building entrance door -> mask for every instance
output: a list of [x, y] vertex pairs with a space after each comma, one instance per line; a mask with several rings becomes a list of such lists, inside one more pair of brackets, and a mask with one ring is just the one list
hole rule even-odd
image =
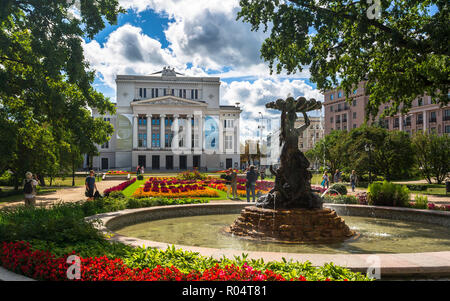
[[180, 169], [183, 170], [187, 169], [187, 156], [183, 155], [181, 155], [179, 159], [180, 159]]
[[160, 156], [158, 155], [153, 155], [152, 158], [152, 169], [157, 170], [161, 169], [160, 168]]
[[173, 169], [173, 156], [166, 156], [166, 169], [171, 170]]
[[138, 156], [138, 164], [141, 168], [142, 167], [146, 168], [146, 157], [145, 155], [143, 156]]
[[233, 163], [232, 159], [226, 159], [226, 169], [232, 168], [232, 163]]
[[108, 162], [108, 158], [102, 158], [101, 161], [102, 170], [108, 170], [109, 166]]
[[200, 169], [201, 163], [201, 157], [200, 155], [197, 155], [193, 156], [193, 167], [199, 169]]

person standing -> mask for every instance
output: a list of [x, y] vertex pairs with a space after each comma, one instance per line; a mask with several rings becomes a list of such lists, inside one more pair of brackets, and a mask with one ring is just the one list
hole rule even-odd
[[255, 170], [255, 166], [251, 165], [246, 175], [246, 190], [247, 202], [250, 202], [250, 191], [252, 194], [252, 198], [254, 203], [256, 201], [255, 192], [256, 186], [256, 182], [258, 178], [258, 174]]
[[229, 196], [231, 188], [231, 168], [227, 170], [226, 169], [226, 173], [224, 177], [226, 188], [227, 198], [229, 198]]
[[136, 171], [136, 176], [139, 176], [141, 169], [139, 165], [138, 164]]
[[144, 166], [141, 166], [140, 170], [140, 174], [144, 175], [145, 171]]
[[85, 185], [87, 193], [88, 200], [93, 200], [94, 198], [94, 188], [96, 192], [97, 191], [98, 191], [95, 181], [95, 174], [93, 170], [90, 170], [90, 174], [87, 178], [86, 176]]
[[34, 177], [33, 179], [33, 175], [30, 171], [25, 174], [25, 179], [23, 183], [24, 189], [23, 188], [24, 196], [24, 201], [26, 206], [29, 206], [34, 207], [36, 204], [36, 188], [38, 184], [38, 182]]
[[322, 177], [322, 181], [321, 184], [324, 189], [326, 185], [327, 188], [329, 188], [329, 177], [327, 173], [327, 171], [325, 171]]
[[337, 168], [333, 178], [333, 182], [336, 183], [340, 182], [341, 174]]
[[355, 192], [355, 189], [357, 181], [357, 176], [355, 170], [352, 170], [352, 172], [350, 176], [350, 180], [352, 189], [352, 192]]
[[237, 172], [235, 170], [231, 169], [231, 175], [230, 173], [231, 179], [231, 186], [233, 199], [238, 199], [237, 188]]

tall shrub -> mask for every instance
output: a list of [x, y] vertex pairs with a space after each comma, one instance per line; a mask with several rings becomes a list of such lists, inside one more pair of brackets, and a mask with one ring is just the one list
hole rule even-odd
[[396, 206], [403, 207], [408, 205], [410, 200], [410, 192], [408, 188], [404, 185], [399, 185], [386, 181], [381, 182], [383, 183], [373, 183], [369, 185], [368, 190], [368, 197], [369, 205], [388, 206]]

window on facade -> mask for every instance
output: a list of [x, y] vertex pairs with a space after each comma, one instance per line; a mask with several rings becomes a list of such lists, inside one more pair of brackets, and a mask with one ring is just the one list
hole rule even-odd
[[140, 116], [139, 118], [138, 116], [138, 124], [141, 125], [147, 125], [147, 118], [145, 117]]
[[342, 105], [340, 104], [338, 104], [338, 111], [339, 113], [342, 109]]
[[103, 118], [105, 120], [103, 121], [110, 122], [110, 118], [105, 118], [107, 117]]
[[430, 112], [430, 122], [436, 122], [436, 112], [434, 111], [435, 112]]
[[142, 98], [143, 96], [143, 89], [141, 88], [139, 88], [139, 97]]
[[395, 118], [394, 121], [394, 128], [398, 128], [399, 126], [399, 118]]
[[357, 94], [357, 90], [356, 88], [353, 92], [353, 94]]
[[450, 125], [446, 125], [445, 128], [445, 133], [450, 134]]
[[347, 122], [347, 116], [348, 115], [344, 114], [342, 116], [342, 122]]
[[418, 106], [422, 106], [423, 104], [423, 98], [419, 98], [418, 101]]
[[165, 145], [166, 149], [168, 147], [172, 147], [173, 136], [175, 136], [171, 133], [167, 134], [165, 134]]
[[160, 147], [160, 134], [156, 133], [153, 133], [152, 136], [152, 147]]
[[336, 118], [336, 123], [340, 123], [340, 115], [337, 115]]
[[234, 120], [230, 119], [226, 119], [228, 120], [224, 120], [224, 128], [233, 128], [234, 126]]
[[102, 145], [101, 144], [101, 149], [108, 149], [109, 147], [109, 141], [107, 142]]
[[418, 116], [417, 114], [417, 124], [422, 124], [423, 122], [423, 114], [419, 114]]
[[147, 134], [143, 133], [138, 133], [138, 147], [147, 147]]
[[353, 124], [353, 128], [355, 129], [356, 128], [356, 124]]
[[330, 111], [333, 112], [333, 106], [330, 106]]
[[330, 122], [333, 123], [333, 117], [330, 117]]
[[165, 126], [172, 126], [173, 124], [174, 119], [172, 118], [166, 118], [165, 121]]
[[334, 99], [334, 95], [332, 94], [330, 94], [330, 100], [333, 100]]
[[225, 149], [228, 150], [232, 150], [233, 148], [233, 143], [232, 138], [234, 137], [230, 135], [226, 135], [225, 138]]
[[152, 118], [152, 125], [160, 125], [160, 118]]
[[444, 121], [450, 120], [450, 109], [448, 109], [444, 111]]
[[356, 119], [356, 112], [353, 112], [353, 119]]
[[338, 93], [338, 98], [341, 98], [342, 96], [342, 92], [340, 90]]
[[352, 102], [353, 106], [356, 106], [357, 104], [357, 100], [355, 99], [354, 98]]

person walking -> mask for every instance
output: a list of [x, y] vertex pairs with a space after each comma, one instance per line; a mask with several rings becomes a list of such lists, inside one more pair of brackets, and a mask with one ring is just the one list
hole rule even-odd
[[26, 206], [34, 207], [36, 204], [36, 188], [38, 184], [38, 182], [34, 177], [33, 179], [33, 175], [30, 171], [25, 174], [25, 179], [23, 183], [24, 189], [23, 187], [24, 197], [24, 201]]
[[231, 175], [230, 173], [231, 181], [231, 188], [232, 192], [233, 200], [238, 199], [237, 188], [237, 172], [233, 169], [231, 169]]
[[341, 176], [341, 172], [340, 174], [339, 169], [336, 169], [333, 179], [333, 182], [336, 183], [340, 182]]
[[329, 188], [329, 177], [327, 173], [327, 171], [325, 171], [322, 177], [322, 180], [321, 185], [324, 189], [325, 187], [326, 185], [326, 188]]
[[252, 195], [253, 202], [257, 201], [256, 200], [255, 196], [256, 182], [258, 178], [258, 174], [255, 170], [255, 166], [251, 165], [246, 175], [246, 192], [247, 202], [250, 202], [250, 193], [251, 191]]
[[140, 169], [140, 174], [144, 175], [145, 171], [143, 164]]
[[357, 176], [355, 170], [352, 170], [352, 172], [350, 176], [350, 180], [352, 189], [352, 192], [355, 192], [355, 188], [357, 183]]
[[88, 177], [87, 176], [85, 181], [86, 193], [89, 201], [94, 199], [94, 188], [98, 193], [98, 190], [95, 181], [95, 174], [93, 170], [90, 170], [90, 174]]

